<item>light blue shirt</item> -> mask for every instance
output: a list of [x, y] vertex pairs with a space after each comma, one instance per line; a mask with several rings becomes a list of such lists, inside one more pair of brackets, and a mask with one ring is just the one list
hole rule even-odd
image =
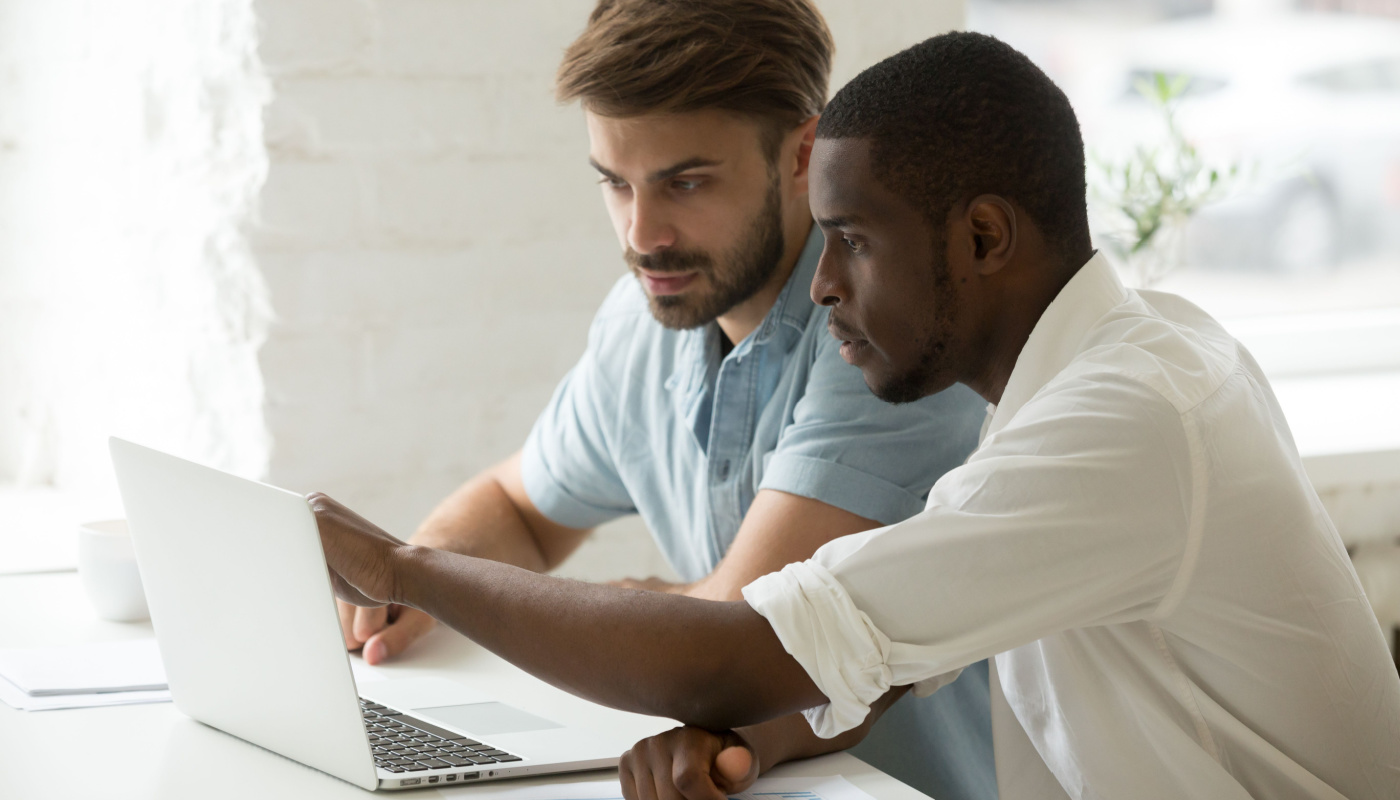
[[[895, 523], [922, 511], [929, 489], [943, 473], [961, 464], [976, 445], [987, 404], [962, 385], [910, 404], [888, 405], [872, 395], [857, 367], [846, 364], [826, 326], [828, 311], [808, 296], [822, 246], [822, 235], [814, 228], [787, 284], [758, 328], [721, 359], [719, 325], [673, 331], [658, 324], [637, 281], [630, 274], [617, 281], [592, 323], [585, 354], [558, 387], [525, 443], [521, 468], [527, 495], [544, 516], [567, 527], [589, 528], [626, 514], [640, 514], [666, 558], [684, 581], [696, 581], [712, 572], [731, 544], [758, 490], [771, 489], [818, 500], [883, 524]], [[917, 704], [917, 718], [934, 714], [938, 737], [912, 730], [896, 739], [946, 752], [909, 752], [907, 763], [948, 761], [947, 772], [972, 774], [978, 786], [990, 779], [992, 793], [962, 790], [960, 778], [919, 780], [918, 775], [891, 773], [942, 800], [995, 797], [985, 665], [978, 700], [977, 671], [926, 699], [901, 701], [890, 713], [898, 717]]]

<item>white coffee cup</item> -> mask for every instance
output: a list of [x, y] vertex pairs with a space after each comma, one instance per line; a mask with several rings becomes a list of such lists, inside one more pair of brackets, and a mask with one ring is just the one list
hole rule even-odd
[[99, 617], [110, 621], [127, 622], [141, 621], [149, 618], [149, 612], [132, 543], [125, 520], [107, 520], [83, 524], [79, 527], [78, 560], [80, 580], [89, 599]]

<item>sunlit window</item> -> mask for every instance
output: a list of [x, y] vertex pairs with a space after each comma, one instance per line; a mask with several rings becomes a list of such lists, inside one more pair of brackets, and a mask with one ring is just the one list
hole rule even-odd
[[[1065, 90], [1079, 114], [1090, 158], [1091, 218], [1097, 244], [1108, 251], [1129, 282], [1183, 294], [1225, 320], [1369, 310], [1382, 323], [1400, 304], [1400, 3], [1309, 3], [1260, 1], [1022, 2], [971, 0], [968, 27], [997, 36], [1031, 56]], [[1125, 166], [1145, 152], [1155, 159], [1169, 188], [1194, 202], [1162, 205], [1162, 219], [1145, 245], [1120, 210], [1126, 189], [1151, 194]], [[1169, 125], [1176, 127], [1197, 171], [1172, 172], [1185, 156], [1173, 149]], [[1171, 92], [1165, 105], [1152, 95], [1158, 80]]]

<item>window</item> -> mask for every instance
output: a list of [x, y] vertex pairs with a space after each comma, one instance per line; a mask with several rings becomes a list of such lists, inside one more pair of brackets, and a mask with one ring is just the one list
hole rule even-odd
[[[1066, 91], [1080, 119], [1090, 160], [1091, 223], [1101, 248], [1121, 234], [1103, 208], [1112, 193], [1101, 171], [1142, 147], [1162, 147], [1165, 128], [1161, 112], [1137, 90], [1159, 73], [1180, 81], [1174, 121], [1207, 168], [1239, 171], [1213, 199], [1185, 222], [1158, 288], [1187, 296], [1234, 329], [1241, 320], [1278, 317], [1292, 322], [1254, 326], [1273, 330], [1293, 328], [1325, 340], [1333, 335], [1326, 325], [1346, 321], [1353, 312], [1400, 310], [1400, 19], [1298, 10], [1299, 3], [1156, 0], [1125, 2], [970, 0], [968, 27], [998, 36], [1030, 56]], [[1272, 348], [1276, 369], [1295, 374], [1321, 365], [1312, 355], [1290, 364], [1289, 348]], [[1130, 258], [1117, 257], [1128, 283], [1141, 284]], [[1355, 340], [1341, 328], [1336, 342]], [[1378, 353], [1363, 358], [1374, 369]]]

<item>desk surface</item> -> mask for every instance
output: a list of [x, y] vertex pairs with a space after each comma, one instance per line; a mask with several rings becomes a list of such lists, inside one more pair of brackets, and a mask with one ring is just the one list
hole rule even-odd
[[[43, 800], [50, 798], [138, 798], [142, 800], [244, 798], [364, 798], [364, 791], [182, 716], [171, 703], [23, 713], [0, 703], [0, 798]], [[630, 741], [673, 727], [672, 721], [604, 709], [540, 682], [442, 626], [413, 649], [404, 663], [382, 668], [386, 678], [436, 675], [475, 684], [526, 710], [558, 718], [581, 719]], [[96, 620], [83, 597], [76, 573], [0, 576], [0, 642], [9, 647], [40, 646], [149, 637], [150, 623], [120, 624]], [[840, 774], [878, 800], [928, 800], [924, 795], [844, 753], [781, 766], [771, 775], [820, 776]], [[609, 770], [481, 785], [481, 790], [555, 782], [613, 779], [616, 771]], [[411, 791], [384, 794], [405, 799], [439, 796], [433, 791]], [[257, 642], [230, 642], [229, 647], [257, 647]]]

